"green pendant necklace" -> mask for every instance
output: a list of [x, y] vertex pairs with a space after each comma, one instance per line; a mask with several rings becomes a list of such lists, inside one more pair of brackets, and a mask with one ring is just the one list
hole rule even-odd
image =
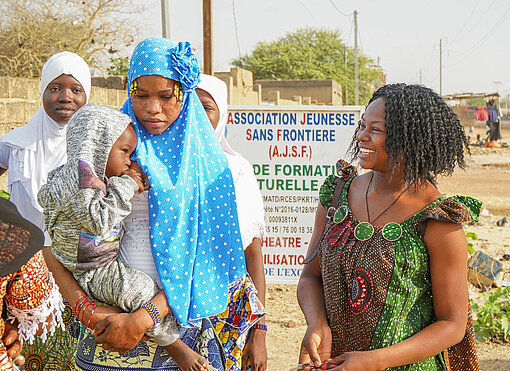
[[[357, 225], [354, 230], [354, 235], [357, 240], [361, 241], [365, 241], [369, 239], [373, 236], [374, 232], [374, 228], [373, 223], [395, 204], [400, 198], [407, 190], [408, 188], [404, 189], [396, 199], [374, 219], [371, 222], [369, 209], [368, 204], [368, 192], [373, 180], [374, 174], [373, 172], [367, 188], [365, 196], [367, 216], [368, 218], [368, 222], [362, 222]], [[401, 225], [395, 222], [390, 222], [385, 225], [382, 230], [382, 234], [385, 239], [392, 242], [398, 240], [401, 236], [403, 231]]]

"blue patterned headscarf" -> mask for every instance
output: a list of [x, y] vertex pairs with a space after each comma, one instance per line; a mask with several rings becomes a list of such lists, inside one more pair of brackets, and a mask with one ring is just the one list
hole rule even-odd
[[178, 321], [183, 326], [199, 325], [202, 318], [218, 314], [226, 308], [229, 284], [246, 274], [243, 249], [240, 236], [233, 180], [226, 158], [194, 89], [198, 85], [200, 72], [199, 65], [189, 42], [175, 42], [161, 38], [150, 38], [139, 43], [133, 52], [130, 63], [127, 82], [128, 89], [136, 78], [146, 75], [157, 75], [181, 82], [183, 94], [181, 114], [165, 132], [151, 136], [136, 117], [129, 97], [121, 110], [134, 120], [138, 138], [136, 153], [136, 159], [148, 177], [151, 185], [149, 198], [150, 239], [153, 257], [170, 306]]

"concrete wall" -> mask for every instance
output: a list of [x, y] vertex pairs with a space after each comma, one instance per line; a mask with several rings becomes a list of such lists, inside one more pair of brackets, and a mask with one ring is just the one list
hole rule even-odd
[[312, 104], [325, 105], [342, 105], [343, 97], [341, 85], [333, 80], [259, 80], [253, 81], [253, 76], [251, 72], [240, 68], [232, 68], [227, 72], [217, 72], [213, 74], [226, 83], [228, 91], [228, 103], [231, 105], [258, 105], [262, 104], [279, 105], [308, 105]]
[[259, 105], [261, 102], [261, 89], [259, 85], [253, 85], [253, 76], [251, 72], [240, 68], [231, 68], [229, 72], [218, 72], [214, 73], [214, 76], [224, 81], [227, 86], [228, 94], [228, 104], [233, 105]]
[[280, 98], [297, 102], [301, 96], [304, 101], [300, 104], [338, 105], [342, 105], [343, 98], [341, 85], [334, 80], [256, 80], [254, 84], [259, 84], [262, 88], [262, 100], [270, 102], [273, 100], [273, 92], [278, 91], [280, 94]]
[[473, 111], [467, 108], [459, 106], [453, 106], [452, 109], [458, 117], [461, 123], [464, 127], [474, 126], [475, 122], [475, 117]]

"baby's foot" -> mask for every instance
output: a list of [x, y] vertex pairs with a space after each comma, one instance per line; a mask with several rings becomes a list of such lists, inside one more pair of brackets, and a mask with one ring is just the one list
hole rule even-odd
[[195, 352], [179, 339], [173, 343], [169, 345], [164, 347], [169, 354], [172, 358], [183, 371], [206, 371], [209, 365], [206, 359]]

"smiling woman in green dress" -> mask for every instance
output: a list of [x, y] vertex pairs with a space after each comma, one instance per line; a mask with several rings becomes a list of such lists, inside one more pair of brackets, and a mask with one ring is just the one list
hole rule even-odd
[[356, 130], [351, 147], [351, 154], [367, 172], [359, 177], [353, 167], [342, 161], [337, 164], [342, 176], [327, 178], [320, 190], [320, 198], [310, 245], [309, 264], [305, 265], [298, 287], [298, 299], [308, 325], [302, 343], [300, 362], [311, 362], [317, 365], [331, 358], [336, 370], [380, 370], [389, 368], [411, 370], [478, 369], [472, 324], [469, 316], [466, 272], [467, 244], [461, 223], [478, 218], [481, 203], [469, 197], [443, 197], [436, 187], [434, 180], [437, 175], [451, 174], [456, 166], [464, 167], [464, 152], [467, 148], [466, 137], [457, 117], [441, 98], [430, 89], [416, 85], [395, 84], [384, 86], [374, 93]]

